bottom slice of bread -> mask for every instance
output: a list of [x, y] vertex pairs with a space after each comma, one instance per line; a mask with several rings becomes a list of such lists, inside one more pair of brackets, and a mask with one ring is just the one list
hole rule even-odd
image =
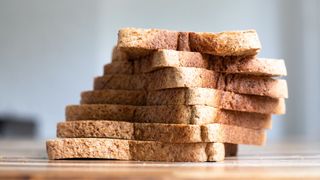
[[152, 161], [184, 162], [223, 161], [225, 156], [235, 155], [237, 150], [237, 145], [231, 144], [226, 144], [226, 146], [222, 143], [187, 143], [183, 144], [165, 143], [150, 141], [121, 140], [119, 139], [94, 138], [58, 138], [60, 139], [48, 140], [46, 143], [47, 151], [49, 159], [61, 159], [84, 158], [106, 159], [127, 160]]

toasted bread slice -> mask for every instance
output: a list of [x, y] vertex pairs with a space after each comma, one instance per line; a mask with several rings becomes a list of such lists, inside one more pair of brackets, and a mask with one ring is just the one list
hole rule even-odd
[[202, 105], [211, 106], [216, 108], [239, 111], [263, 113], [266, 114], [285, 114], [285, 103], [283, 98], [273, 98], [261, 96], [251, 95], [237, 94], [230, 92], [206, 88], [178, 88], [176, 89], [168, 89], [145, 92], [147, 91], [131, 90], [111, 90], [113, 89], [106, 90], [88, 91], [81, 93], [81, 104], [112, 104], [135, 105], [141, 106], [150, 105]]
[[155, 50], [161, 49], [165, 49], [189, 51], [193, 51], [221, 56], [233, 56], [254, 55], [258, 53], [261, 48], [260, 40], [255, 30], [236, 31], [216, 33], [181, 32], [158, 29], [125, 28], [119, 30], [118, 37], [118, 42], [117, 46], [122, 49], [131, 56], [144, 56]]
[[104, 66], [104, 75], [117, 74], [122, 74], [145, 73], [153, 71], [161, 68], [170, 67], [190, 67], [203, 68], [215, 71], [216, 72], [220, 72], [236, 74], [247, 74], [259, 76], [286, 76], [287, 73], [285, 65], [284, 60], [280, 59], [258, 58], [255, 56], [228, 56], [224, 57], [218, 56], [211, 56], [206, 54], [202, 54], [197, 52], [190, 52], [170, 50], [160, 50], [153, 52], [150, 56], [138, 59], [133, 60], [129, 60], [126, 56], [117, 56], [112, 59], [119, 59], [118, 61], [114, 61], [110, 64]]
[[260, 129], [271, 128], [271, 115], [269, 114], [251, 113], [218, 109], [212, 107], [200, 105], [189, 106], [185, 105], [173, 105], [151, 106], [138, 106], [122, 105], [100, 104], [88, 104], [84, 105], [71, 105], [66, 107], [66, 121], [89, 120], [110, 120], [131, 122], [150, 123], [179, 124], [189, 124], [202, 125], [212, 123], [216, 123], [232, 125], [253, 129]]
[[182, 162], [192, 162], [215, 161], [223, 161], [225, 156], [227, 156], [236, 154], [237, 149], [237, 145], [229, 144], [224, 145], [223, 143], [190, 143], [184, 144], [164, 143], [152, 141], [145, 141], [125, 140], [101, 138], [58, 138], [60, 139], [48, 140], [46, 143], [47, 153], [49, 159], [60, 159], [83, 158], [129, 160], [152, 161]]
[[235, 126], [220, 124], [196, 125], [172, 124], [150, 123], [136, 123], [100, 120], [102, 121], [68, 121], [59, 123], [57, 129], [57, 137], [64, 138], [115, 138], [133, 140], [144, 140], [157, 141], [169, 143], [185, 143], [208, 142], [216, 142], [238, 144], [242, 144], [261, 145], [265, 143], [266, 137], [266, 133], [264, 129], [256, 130]]
[[154, 90], [187, 87], [194, 87], [211, 88], [243, 94], [250, 94], [254, 95], [267, 96], [275, 98], [287, 98], [288, 96], [287, 84], [285, 80], [268, 77], [262, 77], [245, 75], [235, 74], [226, 74], [213, 72], [213, 71], [200, 68], [185, 67], [173, 68], [165, 68], [149, 73], [137, 75], [125, 75], [121, 74], [117, 75], [107, 75], [95, 78], [94, 87], [95, 90], [110, 89], [135, 90]]
[[124, 28], [119, 30], [118, 35], [118, 42], [117, 46], [125, 51], [129, 56], [134, 57], [140, 57], [149, 54], [153, 51], [159, 49], [168, 49], [177, 50], [178, 44], [179, 32], [159, 29], [149, 29], [129, 28]]
[[261, 48], [261, 44], [256, 31], [254, 30], [246, 30], [242, 31], [235, 31], [215, 33], [201, 32], [202, 33], [192, 32], [189, 33], [189, 44], [191, 51], [201, 52], [203, 53], [212, 54], [220, 56], [238, 56], [253, 55], [258, 53]]
[[153, 91], [149, 91], [146, 100], [148, 105], [178, 105], [182, 104], [189, 105], [205, 105], [210, 106], [221, 109], [240, 111], [261, 113], [268, 114], [285, 114], [285, 102], [283, 98], [272, 98], [264, 96], [250, 95], [238, 94], [231, 92], [206, 88], [180, 88], [178, 89], [168, 89]]
[[104, 90], [86, 91], [85, 91], [81, 93], [81, 99], [80, 104], [112, 104], [127, 105], [131, 105], [142, 106], [147, 105], [147, 96], [148, 92], [141, 90], [123, 90], [108, 89]]

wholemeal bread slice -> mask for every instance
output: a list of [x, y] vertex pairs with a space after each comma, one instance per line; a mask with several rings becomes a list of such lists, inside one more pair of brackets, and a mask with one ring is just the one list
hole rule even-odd
[[110, 104], [131, 105], [135, 105], [140, 106], [147, 105], [147, 96], [148, 92], [147, 91], [139, 90], [123, 90], [107, 89], [105, 90], [85, 91], [81, 93], [81, 99], [80, 104]]
[[160, 49], [168, 49], [177, 50], [178, 46], [179, 32], [166, 30], [156, 29], [149, 29], [127, 28], [123, 28], [118, 31], [118, 41], [117, 46], [123, 50], [127, 54], [132, 57], [139, 57], [144, 56], [150, 53], [155, 50]]
[[287, 72], [284, 60], [282, 59], [259, 58], [250, 56], [251, 57], [223, 57], [213, 56], [215, 57], [211, 57], [210, 62], [212, 62], [209, 69], [210, 69], [217, 72], [234, 73], [243, 74], [247, 74], [259, 76], [286, 76]]
[[285, 103], [283, 98], [272, 98], [264, 96], [250, 95], [238, 94], [231, 92], [218, 90], [207, 88], [180, 88], [178, 89], [168, 89], [153, 91], [148, 92], [147, 99], [147, 105], [177, 105], [181, 104], [190, 105], [205, 105], [210, 106], [221, 109], [240, 111], [261, 113], [268, 114], [285, 114]]
[[171, 143], [185, 143], [208, 142], [217, 142], [237, 144], [241, 144], [262, 145], [266, 139], [266, 133], [264, 129], [256, 130], [235, 126], [220, 124], [196, 125], [172, 124], [150, 123], [134, 123], [114, 121], [107, 121], [103, 120], [101, 121], [71, 121], [59, 123], [57, 129], [57, 137], [66, 138], [114, 138], [134, 140], [142, 140], [157, 141]]
[[224, 57], [218, 56], [211, 56], [207, 54], [203, 54], [196, 52], [192, 52], [169, 50], [159, 50], [154, 52], [149, 56], [142, 58], [131, 60], [125, 55], [117, 55], [124, 53], [116, 47], [115, 50], [120, 52], [114, 53], [113, 62], [104, 66], [104, 75], [119, 74], [124, 74], [145, 73], [153, 71], [161, 68], [170, 67], [192, 67], [203, 68], [213, 70], [216, 72], [221, 72], [237, 74], [248, 74], [262, 76], [286, 76], [287, 73], [284, 61], [280, 59], [276, 59], [258, 58], [254, 56], [228, 56]]
[[261, 46], [256, 30], [246, 30], [244, 31], [235, 31], [215, 33], [201, 32], [202, 33], [194, 32], [189, 32], [189, 44], [191, 51], [201, 52], [203, 53], [212, 54], [220, 56], [235, 56], [252, 55], [257, 54], [261, 48]]
[[145, 92], [147, 91], [131, 90], [111, 90], [113, 89], [106, 90], [88, 91], [81, 93], [81, 104], [112, 104], [135, 105], [141, 106], [148, 105], [202, 105], [211, 106], [216, 108], [240, 111], [270, 114], [285, 114], [285, 104], [284, 99], [273, 98], [261, 96], [237, 94], [230, 92], [206, 88], [178, 88], [176, 89], [168, 89]]
[[213, 71], [200, 68], [185, 67], [173, 68], [165, 68], [149, 73], [137, 75], [125, 75], [121, 74], [115, 75], [107, 75], [95, 78], [94, 87], [95, 90], [110, 89], [137, 90], [154, 90], [185, 87], [194, 87], [211, 88], [234, 92], [242, 94], [250, 94], [254, 95], [267, 96], [275, 98], [287, 98], [288, 96], [286, 81], [281, 79], [274, 79], [270, 77], [262, 77], [245, 75], [235, 74], [226, 74], [213, 72]]
[[111, 59], [112, 63], [117, 62], [130, 62], [132, 58], [131, 58], [126, 54], [128, 53], [126, 53], [119, 48], [120, 47], [115, 46], [112, 51]]
[[157, 29], [124, 28], [119, 30], [118, 35], [118, 42], [117, 46], [122, 49], [131, 56], [144, 56], [155, 50], [162, 49], [166, 49], [188, 51], [193, 51], [221, 56], [233, 56], [254, 55], [262, 48], [257, 34], [255, 30], [235, 31], [231, 32], [211, 33], [181, 32]]
[[[191, 162], [216, 161], [224, 160], [225, 155], [229, 155], [228, 149], [225, 149], [224, 143], [192, 143], [184, 144], [164, 143], [152, 141], [141, 141], [100, 138], [58, 138], [60, 139], [48, 140], [46, 143], [47, 153], [49, 159], [61, 159], [80, 158], [84, 158], [128, 160], [153, 161]], [[227, 145], [226, 148], [230, 148], [230, 151], [234, 151], [234, 145]]]
[[110, 120], [131, 122], [148, 123], [182, 124], [191, 124], [200, 125], [212, 123], [216, 123], [232, 125], [253, 129], [260, 129], [271, 128], [271, 115], [269, 114], [252, 113], [217, 109], [212, 107], [200, 105], [186, 106], [188, 105], [173, 105], [151, 106], [135, 106], [125, 105], [103, 104], [85, 104], [81, 105], [71, 105], [66, 107], [66, 121], [89, 120]]
[[112, 75], [115, 74], [127, 74], [131, 75], [132, 74], [137, 74], [134, 71], [134, 66], [133, 61], [129, 62], [115, 61], [117, 62], [113, 62], [104, 66], [104, 74]]

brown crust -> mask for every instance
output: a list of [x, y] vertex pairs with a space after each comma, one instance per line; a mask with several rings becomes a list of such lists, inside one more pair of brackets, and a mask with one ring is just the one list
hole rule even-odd
[[125, 75], [119, 74], [121, 75], [108, 75], [100, 77], [96, 77], [94, 80], [94, 88], [95, 90], [110, 89], [129, 90], [142, 90], [146, 89], [147, 79], [145, 75], [133, 75], [127, 76], [129, 75]]
[[285, 114], [285, 104], [284, 99], [280, 98], [281, 99], [267, 97], [263, 96], [250, 95], [238, 94], [230, 92], [205, 88], [180, 88], [178, 89], [168, 89], [148, 92], [147, 100], [146, 101], [147, 105], [175, 105], [179, 104], [192, 105], [205, 105], [210, 106], [221, 109], [250, 112], [254, 112], [268, 114]]
[[147, 29], [127, 28], [123, 28], [125, 29], [120, 29], [118, 33], [118, 47], [120, 48], [124, 51], [131, 56], [135, 57], [139, 57], [144, 56], [150, 54], [153, 50], [160, 49], [177, 49], [178, 45], [179, 32], [173, 31], [164, 30], [156, 29]]
[[287, 84], [286, 80], [280, 79], [275, 79], [268, 77], [255, 77], [247, 75], [231, 74], [227, 74], [229, 75], [223, 75], [219, 77], [217, 88], [218, 89], [226, 91], [235, 92], [241, 94], [249, 94], [253, 95], [266, 96], [274, 98], [288, 98], [288, 91]]
[[126, 75], [122, 74], [116, 75], [107, 75], [95, 78], [94, 86], [94, 90], [112, 89], [131, 90], [156, 90], [172, 88], [191, 87], [213, 88], [243, 94], [247, 94], [265, 96], [276, 98], [287, 98], [288, 94], [286, 81], [281, 79], [276, 79], [269, 77], [260, 77], [247, 75], [215, 73], [214, 71], [199, 68], [183, 67], [175, 68], [165, 68], [149, 73], [137, 75]]
[[234, 56], [228, 57], [221, 57], [213, 56], [215, 57], [210, 57], [210, 62], [212, 62], [209, 69], [210, 69], [217, 72], [221, 72], [237, 74], [248, 74], [258, 76], [286, 76], [287, 72], [284, 60], [280, 59], [260, 58], [254, 57], [256, 56], [242, 57], [238, 57]]
[[80, 103], [83, 104], [111, 104], [134, 105], [138, 105], [142, 106], [147, 104], [146, 93], [146, 92], [139, 90], [120, 90], [108, 89], [108, 90], [88, 91], [82, 92], [81, 95], [81, 99]]
[[137, 108], [135, 106], [123, 105], [68, 105], [65, 110], [66, 120], [99, 120], [97, 119], [113, 120], [132, 121], [135, 114], [135, 112]]
[[[167, 50], [163, 49], [155, 51], [149, 56], [132, 60], [129, 60], [127, 56], [121, 56], [117, 54], [123, 54], [124, 52], [117, 48], [119, 52], [115, 54], [114, 60], [118, 58], [120, 59], [110, 64], [105, 65], [104, 72], [105, 75], [116, 74], [124, 74], [143, 73], [150, 72], [156, 70], [160, 68], [171, 67], [192, 67], [203, 68], [215, 71], [216, 72], [220, 72], [238, 74], [248, 74], [258, 76], [286, 76], [287, 73], [285, 65], [284, 60], [280, 59], [260, 58], [255, 57], [257, 56], [224, 56], [224, 57], [198, 53], [198, 52], [177, 51], [173, 50]], [[119, 62], [124, 64], [124, 71], [120, 65], [119, 67]], [[128, 64], [131, 64], [130, 68]], [[110, 69], [111, 66], [114, 69]]]
[[255, 57], [257, 56], [225, 56], [227, 57], [211, 56], [207, 55], [196, 52], [188, 52], [169, 50], [157, 50], [150, 56], [138, 59], [132, 61], [126, 60], [113, 62], [104, 66], [104, 75], [121, 74], [133, 74], [146, 73], [154, 71], [158, 69], [169, 67], [191, 67], [202, 68], [219, 72], [237, 74], [246, 74], [256, 76], [286, 76], [287, 73], [284, 60], [280, 59], [260, 58]]
[[261, 47], [261, 45], [257, 34], [255, 30], [238, 31], [214, 33], [179, 32], [166, 30], [156, 29], [123, 28], [119, 30], [118, 37], [118, 46], [131, 56], [140, 57], [150, 53], [150, 51], [161, 49], [184, 50], [188, 50], [217, 55], [220, 56], [226, 56], [233, 55], [237, 56], [246, 55], [252, 55], [257, 54]]
[[150, 123], [134, 123], [114, 121], [70, 121], [68, 122], [62, 122], [58, 124], [57, 131], [57, 137], [62, 138], [112, 138], [133, 140], [156, 141], [170, 143], [186, 143], [209, 142], [216, 142], [238, 144], [242, 144], [261, 145], [265, 142], [266, 136], [265, 130], [254, 130], [235, 126], [220, 124], [198, 125], [168, 124]]
[[112, 51], [112, 57], [111, 55], [112, 63], [117, 62], [129, 62], [129, 58], [127, 54], [119, 48], [116, 46], [115, 46]]
[[213, 107], [197, 105], [192, 106], [180, 105], [147, 106], [112, 105], [110, 104], [87, 104], [85, 105], [71, 105], [66, 107], [66, 121], [91, 120], [110, 120], [131, 122], [148, 123], [180, 124], [191, 124], [200, 125], [212, 123], [216, 123], [234, 125], [252, 129], [260, 129], [271, 128], [271, 114], [250, 113], [237, 111], [232, 111], [213, 108]]
[[[253, 130], [236, 126], [234, 126], [230, 129], [226, 128], [224, 129], [214, 124], [209, 124], [201, 127], [202, 134], [202, 138], [205, 142], [213, 140], [213, 141], [218, 142], [222, 141], [226, 139], [229, 139], [235, 142], [241, 142], [241, 144], [261, 145], [265, 144], [267, 136], [266, 135], [265, 131], [261, 130]], [[219, 136], [211, 132], [217, 132], [215, 131], [220, 131]]]
[[190, 32], [189, 37], [189, 43], [192, 51], [193, 51], [221, 56], [241, 56], [254, 55], [258, 53], [261, 48], [261, 45], [257, 34], [255, 30], [247, 30], [245, 31], [236, 31], [230, 32], [210, 33], [204, 32], [202, 33]]
[[107, 74], [111, 75], [116, 74], [134, 74], [133, 62], [124, 62], [118, 61], [120, 62], [113, 62], [104, 66], [104, 73], [102, 74]]
[[271, 116], [270, 114], [250, 113], [245, 113], [238, 111], [222, 110], [217, 112], [216, 121], [216, 123], [233, 125], [236, 126], [243, 127], [251, 129], [271, 129], [272, 125]]
[[47, 153], [49, 159], [61, 159], [80, 158], [84, 158], [128, 160], [153, 161], [184, 162], [222, 161], [224, 159], [225, 155], [236, 154], [234, 145], [228, 146], [231, 152], [225, 153], [224, 143], [195, 143], [181, 144], [165, 143], [150, 141], [138, 141], [114, 139], [98, 138], [61, 138], [63, 139], [48, 140], [46, 143]]
[[81, 94], [81, 104], [111, 104], [134, 105], [142, 106], [149, 105], [203, 105], [210, 106], [221, 109], [250, 112], [254, 112], [268, 114], [285, 114], [285, 104], [284, 99], [273, 98], [262, 96], [238, 94], [230, 92], [206, 88], [178, 88], [176, 89], [168, 89], [145, 92], [137, 90], [108, 90], [86, 91]]
[[177, 50], [182, 51], [191, 51], [189, 43], [189, 32], [179, 32], [178, 41], [178, 45]]

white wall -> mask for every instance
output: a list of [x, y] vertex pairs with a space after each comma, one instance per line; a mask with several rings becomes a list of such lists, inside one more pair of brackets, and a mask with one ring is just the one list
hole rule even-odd
[[97, 20], [96, 19], [96, 5], [86, 1], [37, 1], [0, 1], [0, 87], [1, 91], [0, 98], [0, 113], [17, 113], [21, 116], [31, 116], [36, 117], [40, 126], [38, 134], [42, 137], [55, 137], [55, 132], [56, 122], [64, 120], [64, 105], [72, 103], [78, 103], [80, 91], [91, 88], [92, 84], [92, 79], [97, 70], [97, 41], [99, 38], [96, 33]]
[[64, 1], [34, 0], [25, 1], [11, 0], [0, 0], [0, 113], [13, 112], [37, 117], [40, 125], [39, 133], [40, 137], [55, 137], [55, 123], [64, 120], [64, 108], [66, 104], [78, 103], [80, 91], [92, 88], [93, 77], [102, 73], [102, 65], [109, 62], [110, 52], [116, 42], [117, 30], [122, 27], [161, 28], [194, 31], [217, 31], [255, 28], [258, 32], [263, 45], [260, 57], [286, 58], [289, 75], [288, 80], [290, 93], [287, 116], [275, 117], [274, 128], [270, 133], [271, 139], [305, 135], [313, 137], [319, 134], [317, 130], [320, 124], [316, 120], [319, 114], [318, 109], [320, 101], [318, 93], [320, 83], [314, 83], [317, 79], [319, 71], [318, 54], [315, 46], [320, 41], [315, 28], [319, 28], [319, 18], [314, 21], [307, 17], [319, 17], [317, 10], [319, 3], [311, 0], [307, 1], [279, 1], [275, 0], [263, 1], [248, 0], [238, 1], [227, 0], [215, 1], [171, 1], [167, 0], [157, 1], [144, 0], [132, 1], [128, 0], [122, 1], [107, 1], [71, 0]]

